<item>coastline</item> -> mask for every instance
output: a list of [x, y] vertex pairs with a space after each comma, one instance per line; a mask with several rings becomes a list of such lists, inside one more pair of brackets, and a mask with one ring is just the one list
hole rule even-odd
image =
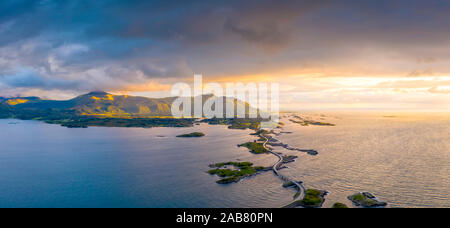
[[[343, 165], [342, 161], [333, 159], [335, 154], [348, 162], [351, 167], [356, 167], [360, 164], [373, 164], [373, 159], [382, 156], [390, 156], [382, 151], [375, 153], [364, 153], [368, 157], [361, 160], [360, 155], [361, 148], [355, 148], [355, 150], [342, 150], [348, 146], [352, 146], [361, 145], [359, 138], [373, 138], [373, 130], [358, 127], [357, 132], [360, 137], [346, 143], [342, 143], [342, 147], [336, 147], [336, 142], [343, 142], [350, 137], [342, 134], [342, 128], [346, 126], [360, 126], [365, 123], [373, 123], [373, 115], [363, 121], [359, 119], [343, 119], [338, 121], [340, 127], [332, 128], [312, 127], [308, 128], [289, 124], [282, 130], [295, 132], [292, 134], [283, 134], [281, 137], [275, 136], [285, 142], [295, 146], [304, 145], [308, 147], [317, 148], [321, 153], [321, 157], [320, 161], [310, 156], [303, 156], [296, 162], [301, 162], [301, 164], [294, 163], [288, 172], [295, 171], [304, 174], [305, 187], [312, 187], [323, 189], [331, 190], [332, 194], [328, 195], [324, 207], [329, 207], [335, 202], [342, 202], [352, 207], [353, 205], [347, 200], [347, 196], [352, 193], [366, 190], [374, 194], [384, 201], [389, 203], [388, 207], [417, 207], [423, 204], [413, 199], [402, 196], [405, 194], [411, 194], [417, 197], [422, 193], [433, 195], [433, 192], [428, 192], [419, 184], [417, 189], [403, 189], [399, 186], [394, 188], [389, 188], [395, 193], [396, 197], [380, 188], [380, 182], [376, 178], [377, 176], [365, 176], [363, 180], [348, 176], [355, 171], [351, 169], [347, 172], [349, 166], [343, 166], [343, 169], [337, 172], [333, 172], [328, 176], [318, 175], [312, 175], [313, 170], [318, 173], [328, 172], [334, 164], [339, 166]], [[442, 129], [447, 122], [431, 122], [427, 121], [417, 122], [417, 125], [410, 126], [405, 123], [388, 118], [376, 126], [375, 132], [382, 133], [392, 132], [393, 129], [403, 130], [404, 129], [419, 130], [420, 135], [427, 135], [441, 142], [442, 136], [435, 131], [431, 132], [426, 131], [422, 133], [423, 129]], [[217, 129], [217, 134], [210, 135], [209, 139], [219, 140], [210, 137], [218, 137], [223, 132], [228, 135], [241, 135], [223, 147], [234, 145], [238, 142], [252, 141], [253, 137], [247, 135], [253, 131], [248, 130], [244, 131], [235, 130], [233, 131], [228, 131], [226, 125]], [[257, 160], [247, 159], [255, 155], [249, 155], [239, 156], [247, 150], [233, 150], [233, 153], [238, 160], [250, 160], [267, 166], [275, 162], [261, 163]], [[436, 151], [428, 158], [424, 158], [425, 165], [431, 158], [437, 169], [442, 166], [442, 162], [434, 159], [443, 154]], [[405, 153], [398, 153], [399, 157], [391, 158], [395, 161], [401, 161], [413, 167], [415, 165], [408, 162], [409, 157], [404, 157]], [[27, 121], [12, 119], [2, 121], [6, 124], [10, 121], [19, 122], [17, 126], [18, 129], [25, 127]], [[404, 168], [400, 167], [395, 170], [387, 169], [390, 176], [397, 177]], [[442, 203], [449, 202], [445, 200], [442, 202], [431, 201], [423, 207], [442, 206], [446, 206]], [[91, 132], [103, 132], [100, 128], [94, 127], [92, 131], [81, 129], [73, 132], [82, 132], [87, 135]], [[327, 183], [333, 183], [334, 180], [341, 180], [345, 177], [351, 177], [346, 181], [342, 181], [332, 187]], [[438, 186], [438, 182], [433, 184], [432, 176], [426, 180], [429, 186]], [[290, 198], [289, 190], [282, 193], [284, 200]], [[168, 138], [159, 140], [163, 142], [173, 140], [167, 133], [162, 133]], [[222, 159], [212, 159], [218, 162], [223, 161], [232, 160], [233, 156]], [[158, 129], [152, 130], [150, 128], [148, 132], [155, 132], [154, 137], [160, 134]], [[49, 124], [40, 121], [36, 121], [30, 120], [44, 126]], [[380, 177], [385, 177], [385, 172], [375, 172]], [[249, 181], [249, 183], [254, 183], [258, 182], [259, 177]], [[370, 143], [361, 143], [368, 148], [372, 148]], [[413, 153], [414, 156], [422, 157], [423, 153]], [[190, 145], [194, 146], [192, 140], [184, 140]], [[187, 132], [199, 130], [203, 132], [202, 128], [192, 128], [194, 129]], [[395, 148], [388, 147], [387, 151], [396, 151]], [[384, 179], [382, 183], [391, 183], [389, 179]], [[52, 125], [57, 127], [51, 127], [51, 129], [59, 129], [59, 125]], [[187, 131], [182, 130], [178, 130], [176, 134], [182, 133]], [[428, 170], [428, 166], [420, 168], [420, 170]], [[331, 166], [327, 164], [323, 164], [324, 161], [331, 162]], [[206, 160], [203, 165], [208, 164], [212, 161]], [[445, 188], [437, 191], [446, 193]], [[410, 136], [407, 140], [418, 138]], [[166, 132], [173, 132], [168, 127]], [[352, 127], [352, 131], [345, 130], [349, 133], [355, 131]], [[296, 139], [301, 134], [300, 142]], [[384, 123], [389, 124], [387, 130]], [[15, 124], [8, 127], [16, 128]], [[118, 131], [112, 130], [114, 132], [124, 132], [122, 130]], [[355, 185], [350, 185], [346, 183], [355, 183]], [[359, 170], [362, 172], [367, 172], [367, 170]], [[247, 186], [246, 183], [238, 185]], [[404, 180], [409, 180], [407, 175]], [[387, 145], [384, 141], [381, 145]], [[145, 131], [134, 131], [143, 133]], [[167, 129], [164, 126], [161, 130]], [[318, 136], [322, 136], [319, 141]], [[200, 172], [204, 172], [203, 167]], [[424, 175], [431, 172], [427, 171]], [[70, 132], [65, 129], [64, 132]]]

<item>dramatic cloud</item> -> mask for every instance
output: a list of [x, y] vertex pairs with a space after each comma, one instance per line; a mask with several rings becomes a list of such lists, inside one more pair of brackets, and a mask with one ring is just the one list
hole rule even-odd
[[77, 82], [74, 82], [57, 78], [48, 78], [30, 70], [22, 69], [14, 75], [6, 75], [2, 76], [2, 81], [5, 85], [13, 87], [36, 88], [51, 89], [60, 88], [60, 89], [77, 87], [79, 86]]
[[[93, 90], [119, 91], [138, 90], [166, 90], [171, 83], [192, 77], [193, 73], [201, 73], [211, 80], [267, 80], [283, 82], [292, 86], [288, 78], [304, 78], [308, 83], [293, 85], [298, 91], [313, 90], [318, 93], [324, 93], [319, 87], [328, 85], [337, 90], [351, 87], [365, 91], [367, 86], [344, 85], [338, 81], [344, 78], [377, 78], [378, 87], [390, 87], [394, 90], [403, 78], [441, 77], [450, 75], [450, 2], [437, 0], [378, 0], [289, 0], [285, 1], [265, 0], [190, 1], [172, 0], [108, 0], [86, 1], [52, 0], [1, 0], [0, 8], [0, 95], [14, 95], [28, 91], [41, 91], [46, 94], [56, 91], [77, 94]], [[424, 93], [431, 95], [448, 95], [444, 86], [422, 80]], [[344, 101], [355, 95], [342, 92], [341, 96]], [[389, 84], [392, 77], [396, 78], [396, 85]], [[319, 78], [326, 78], [328, 83], [315, 87], [324, 81]]]

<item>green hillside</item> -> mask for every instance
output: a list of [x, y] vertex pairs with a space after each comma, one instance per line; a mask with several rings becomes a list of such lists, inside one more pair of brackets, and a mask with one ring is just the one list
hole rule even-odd
[[[144, 127], [167, 126], [192, 126], [194, 119], [185, 119], [181, 120], [172, 118], [171, 106], [176, 97], [162, 98], [151, 98], [121, 95], [115, 95], [104, 92], [92, 92], [87, 94], [79, 96], [69, 100], [58, 101], [54, 100], [44, 100], [34, 97], [0, 98], [0, 118], [11, 118], [27, 120], [31, 119], [44, 121], [48, 123], [60, 124], [64, 126], [71, 127], [102, 126], [116, 126], [133, 127], [140, 126]], [[222, 97], [224, 104], [223, 110], [225, 114], [227, 104], [233, 103], [236, 111], [237, 106], [245, 107], [247, 113], [256, 111], [256, 109], [252, 109], [248, 104], [235, 99]], [[212, 97], [212, 95], [204, 95], [203, 102]], [[242, 129], [249, 128], [246, 124]], [[251, 123], [244, 122], [250, 126]], [[194, 104], [193, 99], [192, 97], [192, 105]]]
[[[19, 100], [20, 103], [14, 104], [14, 109], [19, 110], [37, 110], [41, 111], [45, 110], [62, 111], [72, 111], [79, 116], [90, 116], [114, 118], [145, 117], [166, 117], [171, 115], [170, 105], [175, 98], [152, 99], [152, 98], [139, 97], [120, 95], [114, 95], [103, 92], [93, 92], [88, 94], [82, 95], [73, 99], [64, 101], [43, 100], [28, 102], [24, 102], [24, 100]], [[6, 104], [7, 100], [2, 102]]]
[[78, 114], [86, 116], [91, 116], [108, 117], [112, 118], [117, 117], [167, 117], [171, 116], [171, 104], [175, 98], [166, 98], [158, 99], [120, 95], [114, 95], [103, 92], [95, 92], [80, 96], [69, 101], [71, 105], [70, 109], [76, 110]]
[[8, 118], [12, 116], [13, 114], [11, 107], [2, 103], [0, 103], [0, 118]]
[[[91, 92], [91, 93], [79, 96], [73, 99], [63, 101], [47, 100], [42, 100], [36, 97], [20, 98], [11, 98], [0, 100], [1, 104], [12, 107], [18, 115], [22, 115], [26, 112], [31, 113], [44, 113], [51, 112], [54, 114], [58, 112], [71, 112], [78, 116], [85, 116], [111, 118], [144, 118], [167, 117], [171, 117], [171, 105], [176, 98], [175, 97], [163, 98], [158, 98], [160, 99], [122, 95], [114, 95], [104, 92]], [[255, 109], [251, 109], [248, 104], [234, 99], [223, 97], [224, 106], [222, 110], [226, 111], [227, 103], [233, 103], [236, 111], [238, 106], [245, 106], [246, 113], [255, 112]], [[204, 95], [203, 102], [212, 97], [212, 95]], [[193, 99], [191, 104], [194, 104]]]

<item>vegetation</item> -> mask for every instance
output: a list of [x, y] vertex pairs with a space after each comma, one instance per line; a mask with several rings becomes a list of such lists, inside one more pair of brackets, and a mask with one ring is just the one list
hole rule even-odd
[[379, 201], [377, 198], [370, 193], [366, 192], [360, 192], [362, 193], [357, 193], [348, 197], [348, 199], [352, 201], [356, 206], [369, 207], [383, 207], [387, 205], [387, 203]]
[[360, 201], [364, 200], [367, 198], [360, 193], [357, 193], [357, 194], [350, 196], [351, 200]]
[[260, 128], [260, 123], [253, 122], [233, 122], [229, 127], [229, 129], [239, 129], [243, 130], [250, 129], [256, 129]]
[[10, 118], [13, 114], [11, 108], [8, 106], [0, 103], [0, 118]]
[[348, 208], [348, 206], [342, 203], [336, 202], [338, 203], [333, 204], [332, 208]]
[[192, 137], [201, 137], [205, 136], [205, 134], [201, 132], [194, 132], [192, 133], [179, 135], [176, 137], [189, 137], [187, 138]]
[[240, 144], [239, 147], [245, 147], [249, 149], [252, 153], [257, 154], [267, 153], [268, 151], [264, 146], [264, 144], [262, 143], [252, 142], [248, 142], [246, 143]]
[[291, 122], [302, 125], [303, 126], [315, 125], [318, 126], [335, 126], [335, 124], [329, 123], [321, 122], [306, 120], [299, 120], [301, 121], [290, 119]]
[[320, 207], [324, 201], [323, 195], [324, 195], [323, 191], [322, 191], [315, 189], [307, 189], [305, 193], [305, 197], [301, 200], [301, 204], [305, 207]]
[[206, 119], [201, 121], [213, 125], [226, 125], [230, 126], [227, 128], [231, 129], [235, 129], [246, 130], [246, 129], [259, 130], [261, 127], [261, 122], [265, 120], [263, 119], [257, 119], [259, 118], [253, 119], [233, 118], [214, 118], [210, 119]]
[[301, 206], [301, 207], [310, 208], [320, 208], [325, 200], [324, 198], [327, 193], [326, 191], [322, 191], [315, 189], [309, 189], [307, 190], [306, 190], [304, 198], [301, 200], [296, 201], [284, 207], [287, 208], [293, 208]]
[[85, 117], [78, 117], [67, 119], [54, 119], [47, 117], [43, 118], [37, 118], [37, 120], [42, 120], [48, 123], [55, 124], [59, 124], [66, 127], [71, 128], [85, 128], [89, 126], [108, 127], [137, 127], [141, 128], [164, 127], [189, 127], [193, 126], [194, 119], [176, 119], [154, 118], [134, 118], [130, 119], [116, 118], [107, 118]]
[[292, 162], [294, 162], [296, 158], [297, 160], [298, 156], [291, 155], [287, 156], [285, 155], [283, 156], [282, 157], [282, 161], [284, 164]]
[[[222, 184], [226, 184], [230, 183], [237, 182], [243, 178], [253, 175], [257, 174], [259, 172], [268, 170], [269, 169], [264, 167], [258, 166], [254, 167], [252, 162], [228, 162], [224, 163], [218, 163], [209, 166], [214, 169], [209, 170], [208, 173], [212, 175], [216, 175], [222, 178], [216, 182]], [[230, 165], [233, 168], [229, 168]]]
[[74, 110], [65, 110], [50, 108], [52, 109], [45, 109], [23, 108], [19, 109], [0, 104], [0, 118], [11, 118], [25, 120], [37, 120], [52, 124], [57, 124], [71, 128], [82, 128], [90, 126], [111, 127], [141, 127], [145, 128], [154, 127], [190, 127], [193, 125], [194, 119], [179, 119], [157, 118], [103, 118], [92, 116], [84, 116], [80, 115]]
[[264, 142], [267, 140], [262, 136], [265, 135], [273, 133], [273, 131], [269, 131], [262, 129], [259, 130], [254, 131], [256, 132], [249, 134], [252, 135], [257, 136], [259, 137], [257, 141]]
[[220, 168], [226, 166], [234, 166], [240, 168], [250, 167], [253, 166], [253, 163], [249, 162], [227, 162], [225, 163], [217, 163], [211, 166], [212, 168], [215, 167]]
[[305, 119], [300, 116], [292, 116], [296, 119], [290, 119], [291, 122], [302, 125], [303, 126], [315, 125], [318, 126], [335, 126], [335, 124], [329, 123], [321, 122], [310, 120]]
[[251, 135], [260, 136], [260, 135], [273, 133], [273, 131], [269, 131], [262, 129], [258, 129], [260, 130], [257, 130], [253, 133], [249, 134]]
[[[171, 110], [171, 105], [175, 98], [167, 98], [155, 99], [143, 97], [125, 96], [114, 95], [103, 92], [93, 92], [68, 100], [61, 101], [49, 100], [45, 100], [35, 97], [0, 98], [0, 118], [12, 118], [26, 120], [38, 120], [53, 124], [59, 124], [66, 127], [73, 128], [84, 128], [90, 126], [119, 127], [141, 127], [145, 128], [154, 127], [191, 127], [194, 123], [194, 118], [190, 118], [176, 119], [172, 117]], [[233, 118], [231, 119], [220, 119], [204, 120], [212, 124], [222, 124], [227, 125], [232, 129], [259, 129], [261, 125], [259, 119], [241, 119]], [[243, 103], [236, 100], [236, 104]]]

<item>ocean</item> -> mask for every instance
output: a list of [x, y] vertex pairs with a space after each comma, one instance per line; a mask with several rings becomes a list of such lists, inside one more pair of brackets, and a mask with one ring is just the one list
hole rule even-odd
[[[250, 161], [256, 165], [270, 166], [278, 160], [271, 154], [254, 155], [237, 144], [255, 140], [251, 130], [229, 130], [226, 126], [198, 125], [191, 128], [113, 128], [91, 127], [84, 129], [71, 129], [36, 121], [0, 120], [0, 207], [207, 207], [281, 207], [292, 202], [295, 190], [282, 188], [282, 182], [271, 171], [244, 179], [237, 183], [222, 185], [216, 184], [218, 177], [207, 174], [209, 164], [217, 162], [238, 161]], [[293, 133], [277, 136], [282, 141], [298, 148], [318, 150], [319, 154], [315, 156], [274, 147], [277, 152], [299, 156], [296, 162], [288, 164], [281, 172], [304, 182], [305, 188], [316, 188], [329, 191], [323, 207], [329, 207], [337, 201], [352, 206], [346, 197], [354, 192], [369, 191], [387, 203], [389, 207], [450, 207], [450, 114], [431, 114], [335, 113], [307, 113], [311, 117], [336, 124], [336, 126], [301, 126], [289, 121], [289, 115], [282, 119], [285, 124], [283, 131]], [[207, 136], [200, 138], [176, 138], [177, 135], [197, 131], [204, 132]]]

